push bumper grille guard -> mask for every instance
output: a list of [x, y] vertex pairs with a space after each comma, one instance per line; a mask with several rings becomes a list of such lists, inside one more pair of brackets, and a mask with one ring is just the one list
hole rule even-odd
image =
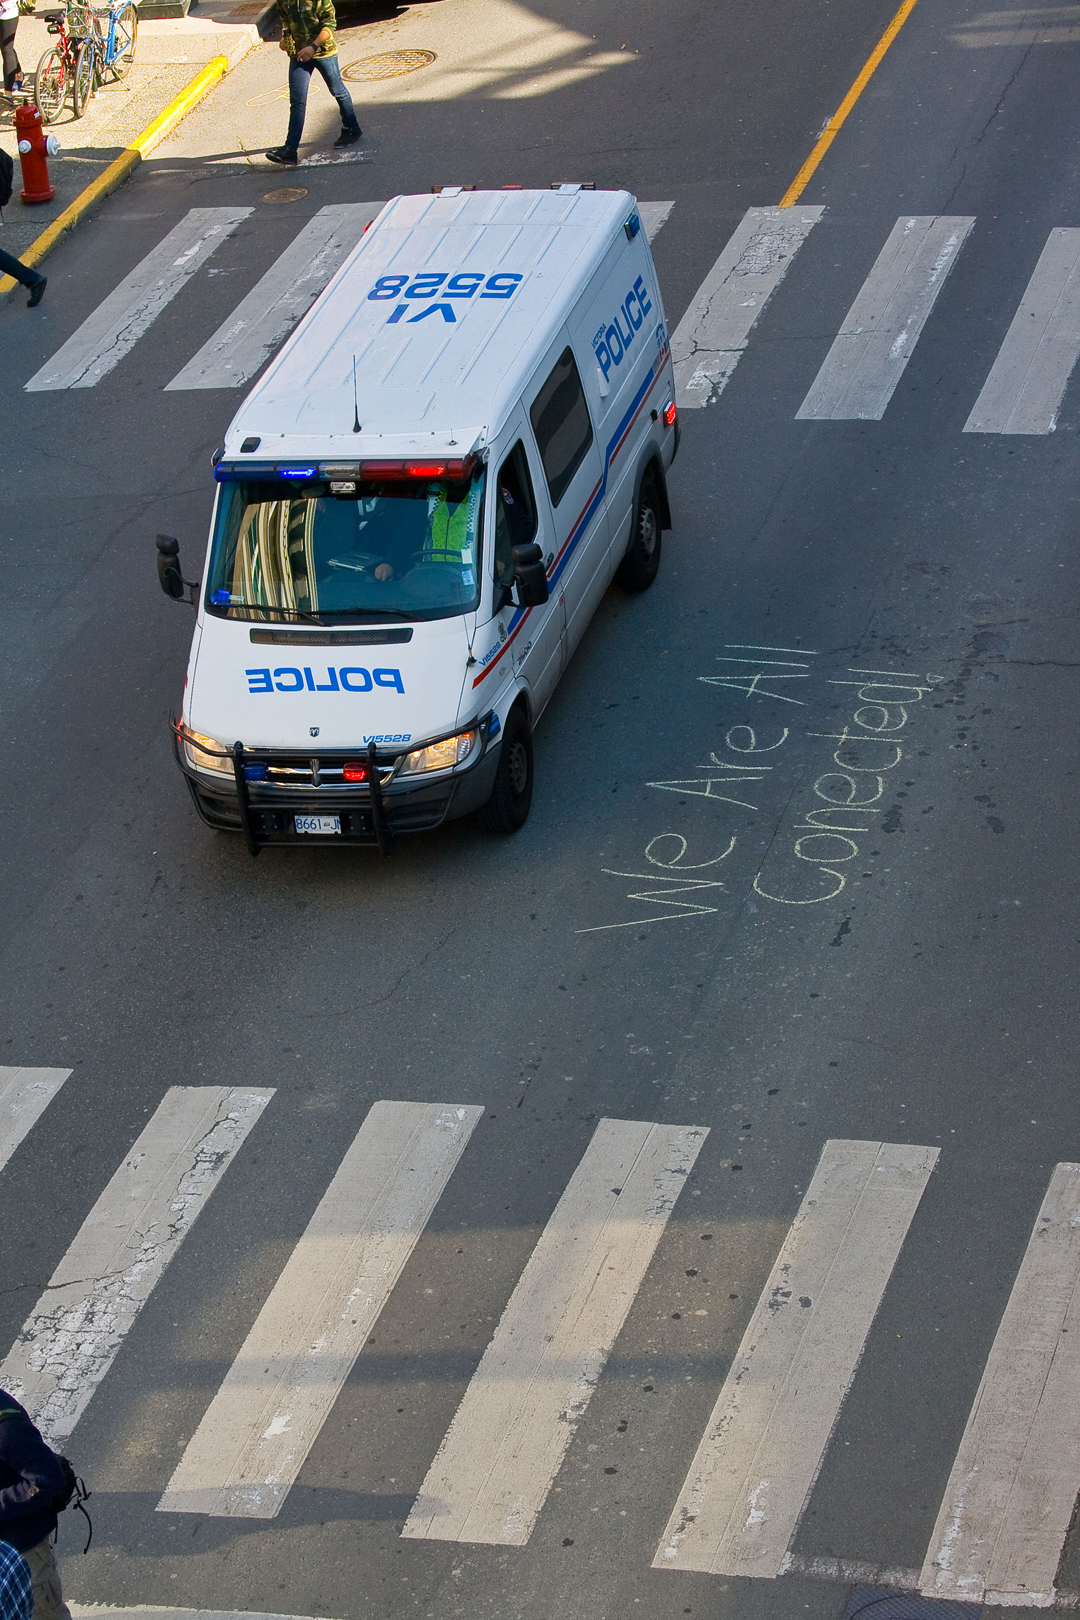
[[[377, 845], [382, 856], [388, 855], [393, 850], [393, 834], [387, 822], [375, 743], [370, 743], [366, 752], [372, 821]], [[231, 751], [241, 823], [249, 853], [257, 857], [261, 848], [255, 833], [251, 812], [250, 792], [244, 767], [245, 749], [241, 741], [236, 741]]]
[[[265, 845], [259, 838], [254, 821], [250, 789], [245, 763], [249, 758], [263, 761], [267, 756], [266, 750], [249, 750], [238, 740], [229, 749], [211, 750], [200, 744], [200, 751], [231, 760], [240, 824], [251, 856], [257, 856]], [[386, 810], [383, 774], [390, 765], [388, 781], [395, 775], [401, 755], [390, 761], [380, 761], [375, 743], [371, 742], [362, 753], [368, 768], [367, 786], [370, 796], [370, 813], [376, 844], [382, 856], [388, 855], [394, 848], [394, 835]], [[188, 773], [184, 758], [185, 727], [177, 715], [170, 715], [170, 723], [175, 753], [182, 770]], [[480, 745], [476, 759], [482, 758], [487, 748], [494, 713], [489, 713], [474, 723], [480, 733]], [[440, 736], [420, 745], [427, 746], [443, 740]], [[446, 737], [459, 734], [451, 731]], [[417, 778], [418, 787], [423, 778]]]

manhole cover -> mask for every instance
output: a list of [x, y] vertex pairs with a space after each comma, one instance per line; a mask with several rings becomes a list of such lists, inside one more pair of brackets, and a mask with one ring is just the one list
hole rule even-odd
[[287, 204], [301, 200], [309, 194], [307, 188], [293, 187], [273, 190], [263, 195], [262, 199], [265, 203], [274, 204]]
[[353, 81], [377, 81], [405, 75], [434, 63], [436, 59], [436, 52], [414, 49], [386, 52], [354, 62], [343, 69], [343, 77]]
[[844, 1620], [886, 1620], [980, 1620], [981, 1605], [956, 1601], [927, 1599], [919, 1594], [879, 1588], [856, 1588], [852, 1593], [845, 1612]]

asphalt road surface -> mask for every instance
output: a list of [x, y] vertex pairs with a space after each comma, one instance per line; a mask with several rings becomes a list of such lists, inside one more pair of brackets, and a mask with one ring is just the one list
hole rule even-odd
[[[428, 23], [465, 75], [360, 100], [364, 160], [273, 172], [249, 153], [282, 136], [284, 60], [271, 47], [248, 59], [182, 131], [48, 261], [49, 295], [35, 313], [18, 296], [0, 312], [4, 410], [2, 1063], [55, 1072], [46, 1104], [0, 1170], [5, 1377], [18, 1365], [49, 1392], [59, 1444], [95, 1489], [93, 1549], [65, 1515], [61, 1544], [67, 1595], [81, 1603], [338, 1617], [842, 1617], [854, 1587], [1032, 1605], [1080, 1589], [1080, 1550], [1067, 1532], [1080, 1479], [1075, 1078], [1078, 391], [1039, 393], [1039, 370], [1068, 372], [1076, 347], [1079, 11], [921, 0], [791, 215], [806, 218], [802, 240], [712, 404], [686, 409], [659, 580], [637, 598], [609, 591], [538, 728], [534, 809], [523, 831], [503, 842], [465, 823], [376, 852], [264, 852], [196, 821], [167, 734], [181, 695], [191, 610], [159, 592], [152, 537], [180, 537], [189, 571], [199, 565], [212, 496], [209, 457], [239, 401], [234, 391], [165, 390], [308, 220], [329, 202], [374, 201], [439, 183], [621, 186], [671, 206], [653, 250], [673, 329], [689, 308], [744, 213], [776, 205], [892, 16], [892, 0], [569, 1], [499, 11], [496, 67], [468, 78], [469, 53], [489, 49], [482, 11], [349, 14], [345, 55], [416, 44]], [[193, 207], [252, 210], [94, 388], [23, 390], [67, 338]], [[371, 1179], [384, 1129], [440, 1160], [401, 1191], [391, 1175], [381, 1293], [358, 1281], [343, 1303], [326, 1281], [349, 1228], [333, 1197]], [[287, 1383], [264, 1431], [243, 1408], [291, 1322], [298, 1359], [328, 1324], [367, 1327], [313, 1418]], [[284, 1441], [276, 1515], [243, 1506], [244, 1447]], [[159, 1212], [138, 1256], [121, 1262], [101, 1235], [134, 1208]], [[313, 89], [308, 156], [329, 150], [329, 102]], [[8, 1095], [32, 1111], [49, 1076], [7, 1077]], [[589, 1253], [610, 1240], [613, 1274], [585, 1287]], [[676, 1166], [664, 1197], [648, 1182], [648, 1153]], [[888, 343], [862, 341], [892, 297]]]

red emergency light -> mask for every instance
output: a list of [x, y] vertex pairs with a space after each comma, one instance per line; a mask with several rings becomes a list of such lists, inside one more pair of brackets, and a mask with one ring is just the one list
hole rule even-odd
[[361, 783], [367, 781], [367, 765], [359, 762], [348, 762], [343, 765], [342, 775], [345, 781], [351, 783]]
[[383, 481], [419, 478], [424, 479], [447, 479], [455, 481], [467, 480], [472, 476], [476, 463], [476, 458], [470, 455], [463, 458], [417, 461], [393, 460], [365, 461], [360, 464], [360, 477], [365, 481]]

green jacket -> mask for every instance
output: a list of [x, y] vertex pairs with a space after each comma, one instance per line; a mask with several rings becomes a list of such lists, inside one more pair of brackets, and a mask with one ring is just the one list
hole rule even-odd
[[333, 0], [277, 0], [277, 11], [282, 23], [284, 43], [290, 57], [295, 57], [301, 49], [311, 44], [323, 28], [331, 29], [331, 38], [315, 48], [316, 58], [325, 58], [338, 54], [334, 31], [336, 27], [336, 17]]

